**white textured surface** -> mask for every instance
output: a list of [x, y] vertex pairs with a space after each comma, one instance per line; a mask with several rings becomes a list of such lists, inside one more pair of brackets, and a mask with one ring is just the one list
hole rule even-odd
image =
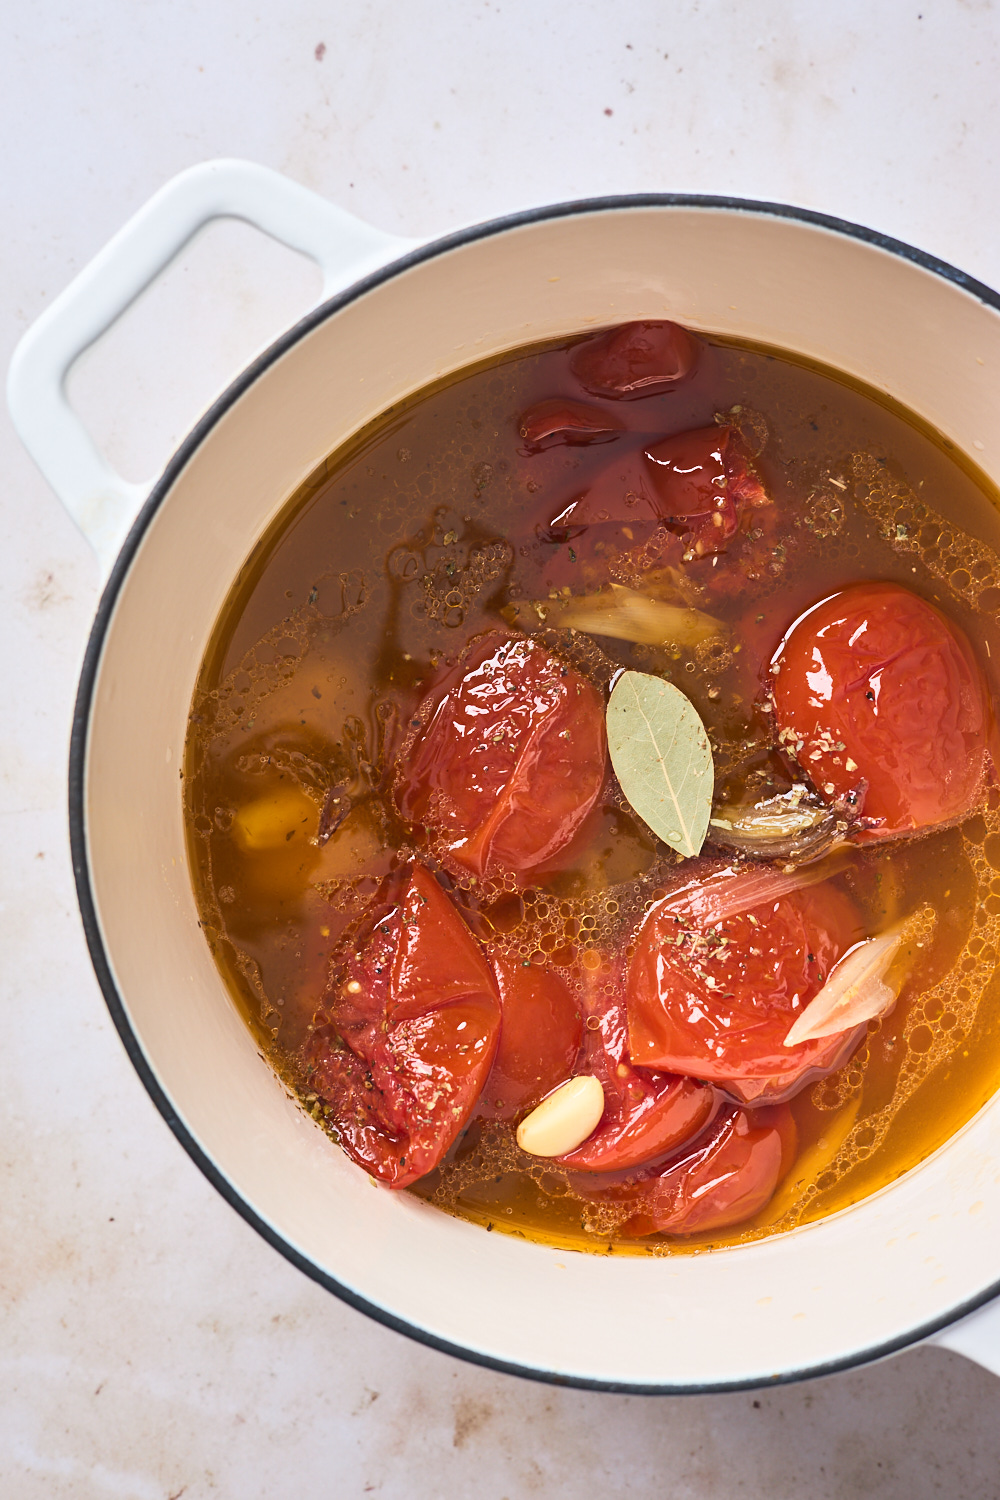
[[[679, 1497], [995, 1497], [1000, 1443], [994, 1377], [936, 1349], [793, 1390], [676, 1401], [561, 1392], [476, 1370], [410, 1344], [343, 1307], [288, 1267], [223, 1204], [174, 1143], [125, 1059], [88, 966], [70, 877], [64, 813], [65, 751], [75, 680], [96, 598], [97, 566], [0, 418], [0, 583], [5, 634], [0, 781], [4, 1042], [0, 1063], [3, 1183], [0, 1215], [0, 1492], [14, 1500], [315, 1496], [502, 1497], [661, 1493]], [[1000, 285], [997, 191], [1000, 19], [988, 0], [815, 4], [634, 3], [419, 0], [367, 4], [91, 3], [69, 8], [41, 0], [5, 12], [0, 39], [4, 261], [0, 353], [128, 215], [172, 172], [212, 155], [243, 155], [283, 170], [386, 229], [418, 236], [544, 200], [645, 189], [732, 193], [795, 202], [873, 224]], [[112, 457], [135, 477], [164, 459], [206, 399], [312, 295], [312, 269], [237, 225], [217, 227], [80, 367], [72, 393]]]

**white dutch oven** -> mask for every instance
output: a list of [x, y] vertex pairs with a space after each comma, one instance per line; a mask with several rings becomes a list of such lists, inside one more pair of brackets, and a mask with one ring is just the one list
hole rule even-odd
[[[71, 820], [80, 901], [94, 964], [121, 1036], [144, 1083], [187, 1151], [237, 1210], [291, 1261], [357, 1308], [438, 1348], [523, 1375], [614, 1390], [665, 1392], [732, 1388], [836, 1370], [932, 1337], [1000, 1371], [1000, 1310], [984, 1307], [1000, 1288], [1000, 1096], [925, 1164], [850, 1210], [784, 1236], [739, 1248], [673, 1259], [601, 1258], [553, 1250], [482, 1230], [371, 1184], [285, 1095], [230, 1001], [199, 929], [188, 873], [178, 776], [192, 687], [213, 625], [242, 562], [288, 498], [327, 455], [385, 407], [440, 376], [519, 345], [631, 319], [662, 318], [791, 349], [868, 381], [925, 418], [1000, 481], [1000, 297], [949, 267], [861, 228], [773, 205], [673, 196], [600, 200], [530, 212], [419, 246], [376, 232], [286, 179], [244, 162], [213, 162], [176, 177], [132, 220], [25, 336], [10, 370], [10, 407], [23, 440], [110, 570], [82, 674], [72, 750]], [[154, 486], [129, 486], [108, 468], [67, 406], [62, 389], [68, 367], [206, 221], [224, 215], [242, 218], [319, 261], [328, 279], [322, 303], [249, 368], [203, 418]]]

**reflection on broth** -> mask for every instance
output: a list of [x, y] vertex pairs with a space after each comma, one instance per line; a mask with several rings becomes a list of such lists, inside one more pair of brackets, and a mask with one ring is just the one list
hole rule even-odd
[[[1000, 1074], [1000, 790], [983, 750], [994, 730], [975, 705], [981, 680], [994, 698], [1000, 647], [1000, 524], [993, 498], [965, 458], [883, 397], [776, 351], [659, 332], [638, 359], [627, 329], [519, 352], [430, 388], [382, 416], [310, 479], [248, 561], [214, 632], [193, 703], [184, 783], [192, 869], [204, 929], [226, 982], [272, 1064], [314, 1117], [366, 1169], [478, 1224], [602, 1253], [679, 1253], [775, 1233], [841, 1209], [925, 1159], [993, 1094]], [[861, 767], [832, 729], [814, 748], [787, 702], [796, 649], [788, 630], [818, 602], [858, 598], [870, 638], [878, 599], [886, 599], [886, 631], [911, 608], [924, 654], [909, 667], [915, 694], [942, 693], [940, 732], [966, 748], [943, 773], [899, 756]], [[714, 761], [712, 820], [703, 852], [685, 859], [632, 808], [604, 753], [603, 705], [624, 670], [679, 688], [704, 724]], [[851, 950], [903, 922], [906, 943], [879, 983], [889, 1011], [788, 1053], [780, 1039]], [[602, 1080], [602, 1122], [555, 1158], [520, 1150], [515, 1130], [541, 1098], [581, 1074]], [[713, 882], [749, 894], [715, 917], [706, 904]], [[885, 683], [879, 734], [889, 721], [893, 654], [868, 696]], [[451, 983], [458, 988], [430, 1006], [412, 996]], [[740, 1052], [741, 1005], [755, 1016]]]

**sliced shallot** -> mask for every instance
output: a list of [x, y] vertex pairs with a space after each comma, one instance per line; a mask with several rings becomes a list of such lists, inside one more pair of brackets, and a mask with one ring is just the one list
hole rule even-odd
[[912, 921], [905, 921], [856, 946], [835, 965], [826, 983], [792, 1025], [782, 1044], [787, 1047], [841, 1033], [889, 1013], [895, 1003], [906, 974], [901, 967], [892, 978], [894, 982], [886, 982], [887, 975], [903, 943], [911, 935]]
[[832, 808], [810, 795], [801, 783], [788, 792], [777, 794], [751, 805], [725, 804], [715, 808], [710, 823], [709, 839], [716, 844], [758, 857], [790, 860], [815, 859], [827, 852], [840, 832], [846, 828]]

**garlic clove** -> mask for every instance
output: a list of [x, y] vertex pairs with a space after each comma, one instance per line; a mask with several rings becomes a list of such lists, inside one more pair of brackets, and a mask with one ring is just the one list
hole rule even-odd
[[591, 1135], [603, 1115], [605, 1102], [602, 1085], [595, 1076], [581, 1075], [568, 1080], [547, 1096], [519, 1125], [516, 1136], [518, 1146], [529, 1154], [545, 1158], [559, 1157], [576, 1149]]

